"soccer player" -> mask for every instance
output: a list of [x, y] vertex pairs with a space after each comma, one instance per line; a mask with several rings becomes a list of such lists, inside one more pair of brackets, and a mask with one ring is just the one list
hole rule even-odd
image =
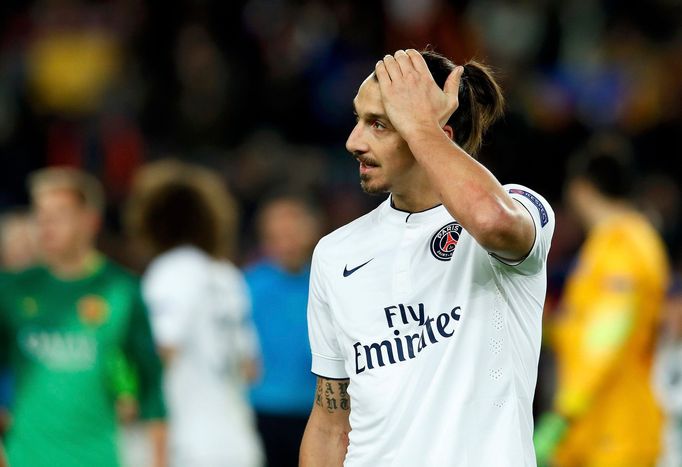
[[169, 413], [169, 456], [171, 466], [211, 467], [216, 466], [261, 467], [263, 455], [252, 410], [248, 403], [247, 382], [253, 378], [258, 349], [257, 340], [251, 319], [247, 285], [240, 271], [223, 257], [228, 240], [236, 231], [236, 207], [217, 174], [205, 168], [173, 161], [160, 161], [146, 166], [139, 174], [130, 201], [131, 228], [155, 256], [143, 276], [144, 297], [150, 309], [154, 337], [166, 364], [165, 383]]
[[[37, 253], [34, 224], [31, 214], [19, 209], [0, 216], [0, 268], [9, 271], [20, 271], [34, 265], [37, 259]], [[11, 402], [13, 384], [9, 369], [0, 367], [0, 437], [4, 434], [8, 427], [10, 420], [8, 408]]]
[[560, 313], [551, 336], [558, 363], [558, 385], [553, 411], [540, 418], [535, 435], [538, 464], [561, 466], [605, 466], [634, 467], [655, 465], [660, 447], [662, 417], [652, 389], [652, 366], [657, 330], [668, 280], [668, 265], [663, 241], [648, 220], [636, 210], [628, 199], [636, 179], [627, 142], [609, 135], [600, 135], [591, 141], [584, 152], [571, 161], [566, 189], [566, 199], [587, 232], [586, 240], [579, 253], [577, 263], [566, 284]]
[[154, 346], [138, 279], [97, 252], [94, 245], [100, 222], [104, 199], [98, 180], [82, 172], [63, 168], [49, 168], [33, 174], [30, 183], [39, 247], [45, 264], [17, 273], [0, 275], [0, 354], [3, 364], [9, 363], [15, 377], [15, 394], [12, 409], [12, 421], [7, 440], [8, 462], [14, 467], [118, 466], [116, 439], [115, 395], [110, 388], [112, 358], [122, 351], [137, 370], [140, 387], [140, 415], [153, 422], [157, 455], [154, 465], [163, 466], [163, 429], [160, 420], [165, 416], [161, 392], [161, 365]]
[[323, 238], [314, 251], [308, 313], [313, 372], [318, 376], [315, 400], [301, 447], [302, 467], [339, 466], [534, 466], [532, 405], [541, 335], [541, 317], [546, 285], [545, 263], [554, 227], [554, 215], [548, 203], [539, 195], [520, 185], [502, 185], [474, 157], [486, 128], [503, 112], [501, 92], [487, 68], [473, 61], [459, 67], [437, 53], [408, 50], [385, 56], [361, 85], [354, 100], [357, 123], [347, 140], [347, 149], [358, 162], [361, 187], [368, 193], [390, 193], [388, 199], [373, 211]]

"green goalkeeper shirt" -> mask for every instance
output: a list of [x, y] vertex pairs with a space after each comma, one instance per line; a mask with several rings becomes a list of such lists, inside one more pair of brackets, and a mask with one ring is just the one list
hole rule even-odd
[[76, 280], [60, 280], [42, 266], [16, 274], [0, 273], [0, 357], [3, 364], [9, 364], [15, 376], [15, 395], [12, 410], [13, 419], [7, 441], [7, 452], [11, 467], [106, 467], [119, 465], [116, 442], [116, 423], [112, 368], [122, 352], [136, 371], [139, 383], [140, 416], [147, 419], [164, 418], [165, 412], [161, 390], [161, 365], [153, 343], [145, 306], [142, 301], [138, 279], [118, 266], [104, 259], [89, 277]]

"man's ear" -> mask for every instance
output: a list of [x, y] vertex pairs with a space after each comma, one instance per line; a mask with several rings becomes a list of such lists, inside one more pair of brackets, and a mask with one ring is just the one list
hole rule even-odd
[[443, 128], [443, 130], [447, 135], [450, 139], [454, 141], [454, 130], [451, 126], [446, 124]]

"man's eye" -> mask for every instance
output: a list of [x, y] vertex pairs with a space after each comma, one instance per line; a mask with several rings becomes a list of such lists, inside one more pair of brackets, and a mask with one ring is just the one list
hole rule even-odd
[[379, 121], [377, 120], [376, 120], [372, 122], [371, 127], [377, 129], [384, 129], [387, 127]]

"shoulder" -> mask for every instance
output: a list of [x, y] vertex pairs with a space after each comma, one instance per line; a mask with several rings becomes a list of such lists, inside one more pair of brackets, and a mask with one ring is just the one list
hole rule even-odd
[[177, 247], [159, 255], [151, 262], [145, 274], [145, 278], [156, 277], [163, 277], [174, 276], [189, 277], [195, 274], [200, 274], [210, 262], [211, 258], [200, 250], [192, 247]]
[[620, 255], [624, 259], [636, 265], [653, 264], [659, 263], [662, 267], [666, 267], [667, 257], [665, 245], [660, 235], [654, 226], [642, 215], [637, 213], [623, 217], [601, 228], [597, 227], [589, 237], [593, 244], [592, 250], [596, 253], [600, 253], [605, 257]]
[[315, 249], [315, 257], [332, 251], [337, 251], [341, 248], [350, 247], [359, 239], [367, 236], [368, 230], [376, 226], [379, 220], [379, 214], [385, 202], [379, 206], [366, 214], [343, 226], [338, 228], [325, 236], [319, 241]]
[[282, 277], [275, 265], [266, 259], [264, 259], [250, 265], [244, 269], [244, 279], [248, 285], [253, 290], [259, 290], [264, 289], [266, 290], [278, 281]]
[[0, 270], [0, 281], [18, 283], [37, 280], [48, 276], [48, 273], [45, 267], [41, 266], [34, 266], [23, 270], [17, 271]]
[[153, 293], [157, 291], [165, 294], [177, 292], [181, 290], [196, 289], [198, 285], [206, 282], [212, 259], [200, 250], [192, 247], [178, 247], [161, 254], [152, 261], [145, 272], [143, 278], [144, 293]]
[[271, 262], [267, 260], [261, 260], [254, 263], [248, 265], [244, 270], [244, 275], [247, 281], [258, 280], [271, 275], [275, 272], [275, 269]]
[[24, 288], [27, 287], [34, 289], [37, 287], [49, 277], [46, 269], [41, 266], [36, 266], [20, 271], [0, 271], [0, 296], [10, 296], [16, 294], [23, 293]]
[[503, 188], [513, 197], [522, 201], [529, 203], [537, 209], [537, 213], [541, 222], [541, 226], [543, 227], [549, 223], [553, 223], [554, 219], [554, 212], [549, 202], [542, 195], [530, 188], [523, 185], [510, 183], [503, 185]]
[[221, 280], [235, 283], [244, 284], [245, 282], [245, 276], [239, 268], [229, 261], [224, 259], [222, 260], [213, 260], [213, 268], [217, 277]]

